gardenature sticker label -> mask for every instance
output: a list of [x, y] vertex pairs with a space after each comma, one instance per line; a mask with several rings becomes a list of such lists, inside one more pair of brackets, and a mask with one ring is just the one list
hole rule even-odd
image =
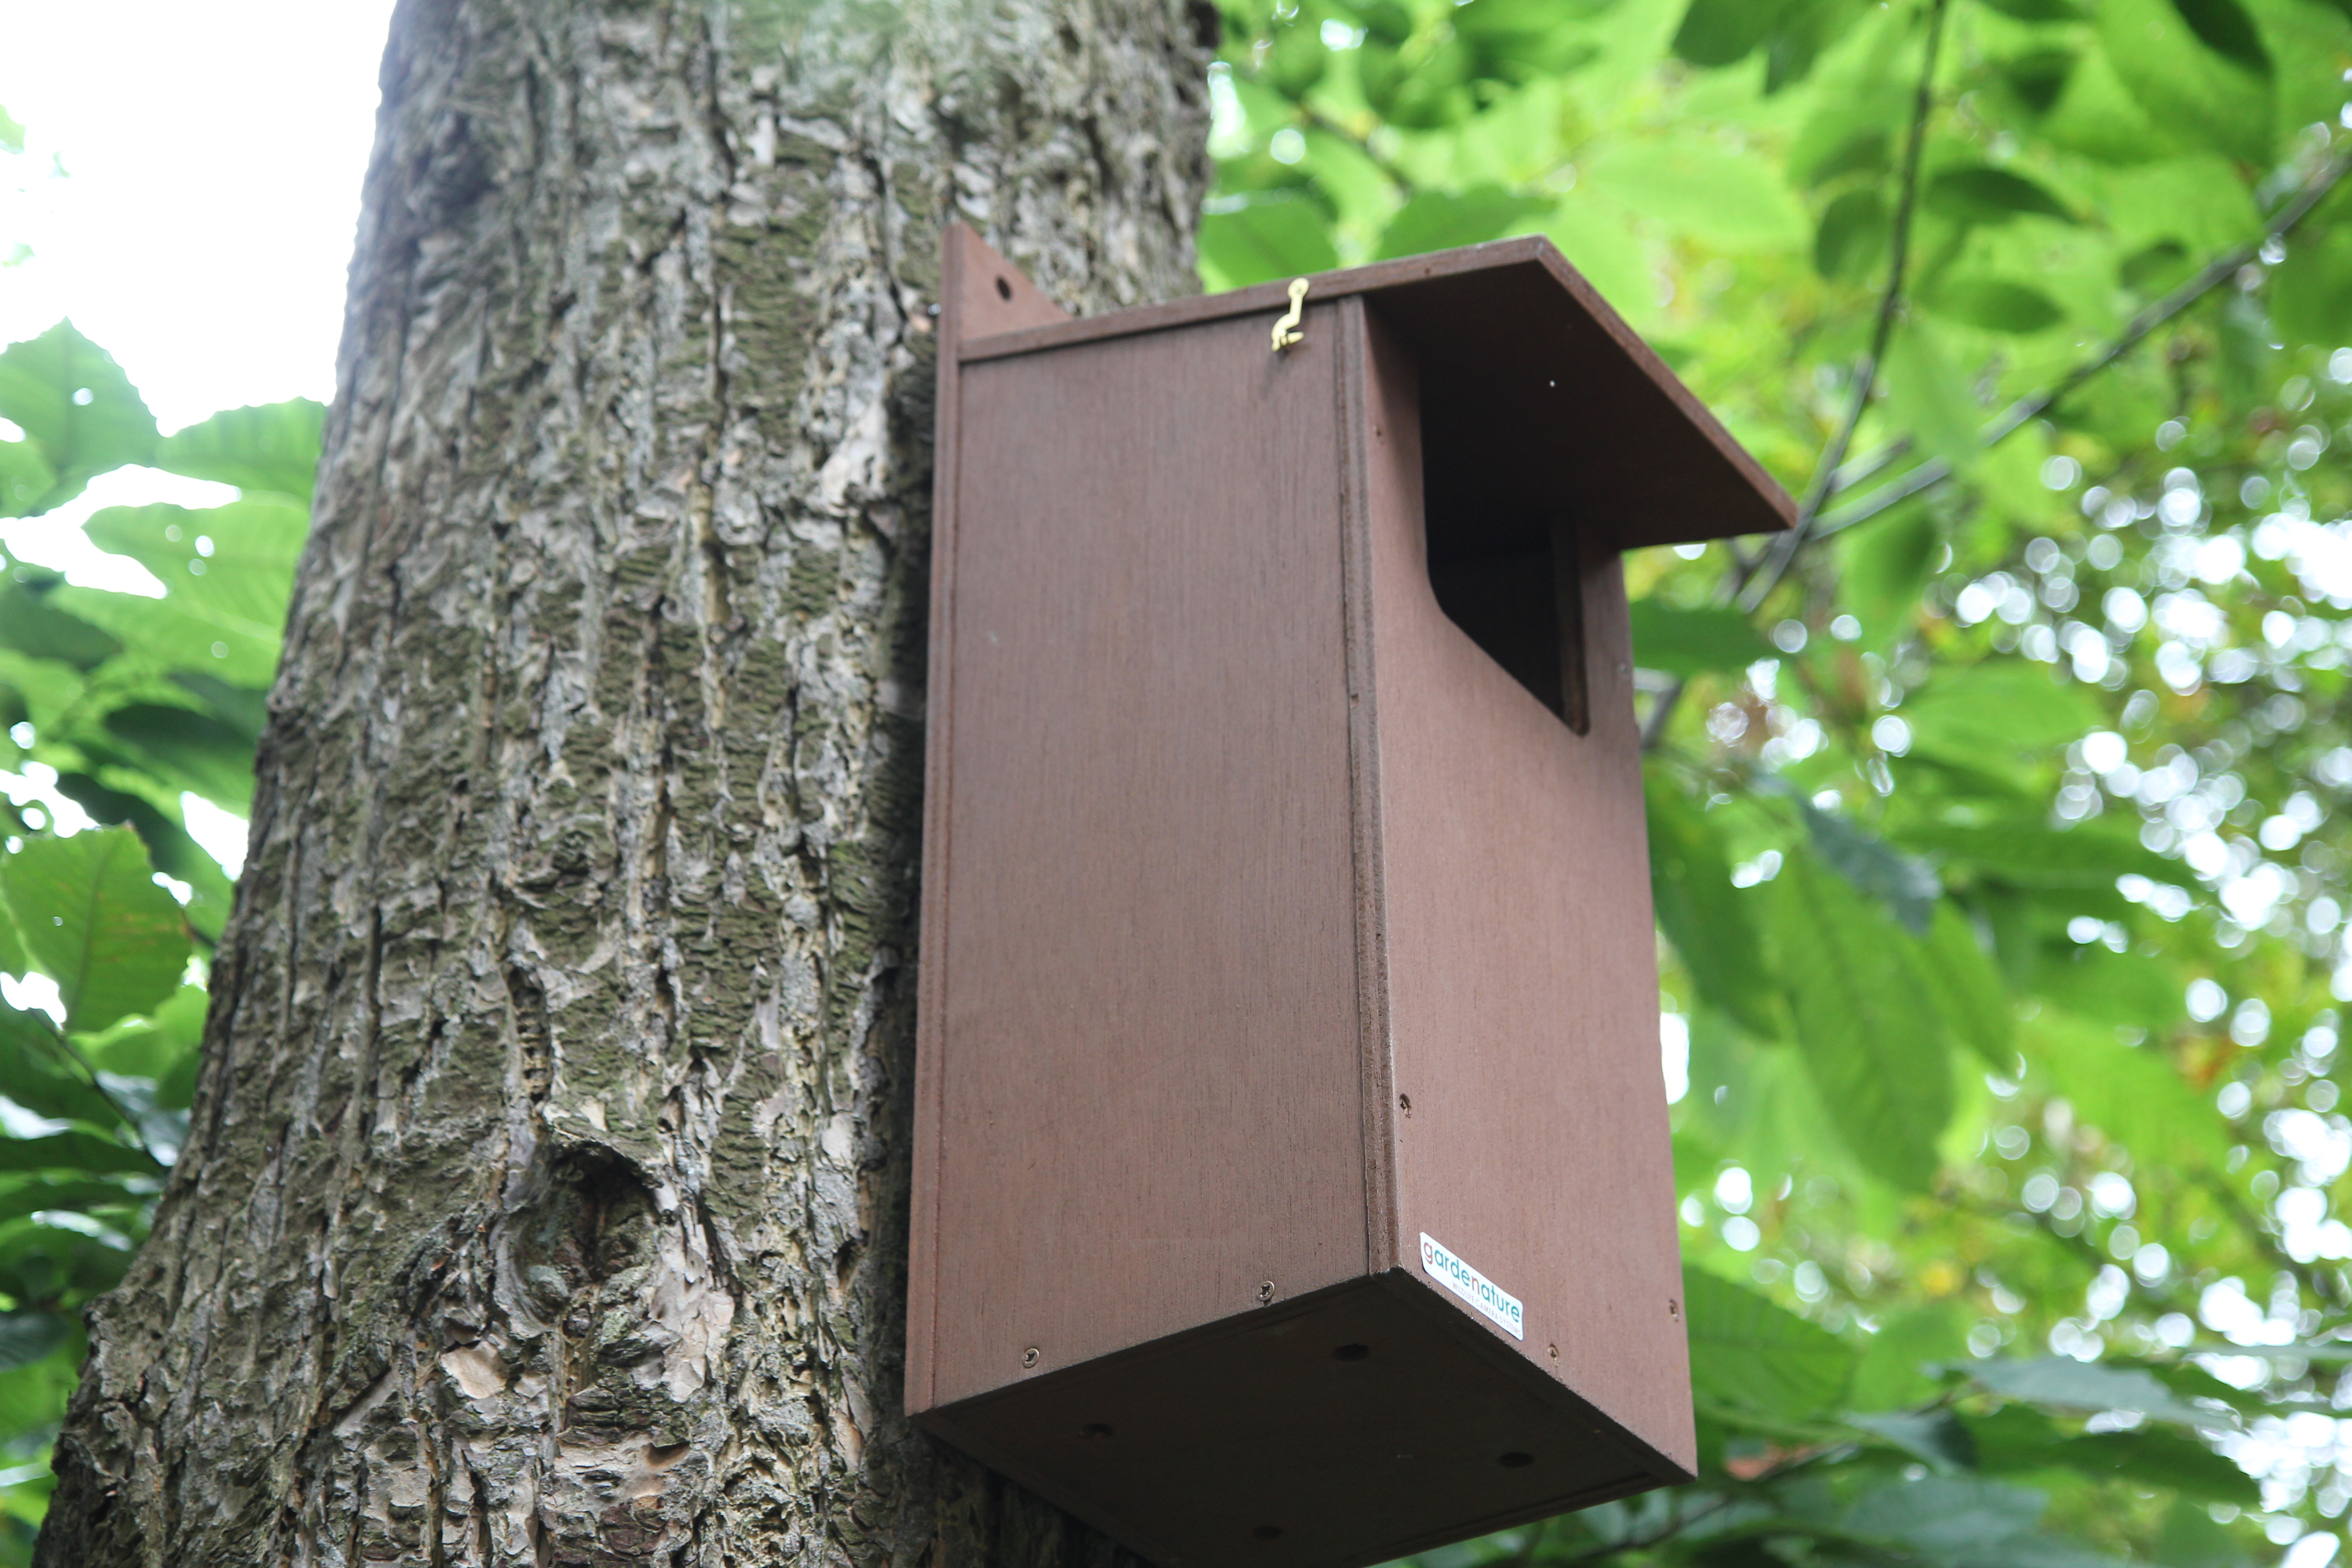
[[1523, 1339], [1523, 1304], [1423, 1232], [1420, 1237], [1422, 1261], [1426, 1273], [1516, 1339]]

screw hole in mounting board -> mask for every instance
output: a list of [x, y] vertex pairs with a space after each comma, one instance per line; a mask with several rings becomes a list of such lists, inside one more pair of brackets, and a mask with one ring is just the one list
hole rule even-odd
[[995, 289], [1001, 300], [1010, 302], [1013, 297], [1013, 290], [1008, 279], [1000, 274], [994, 280]]
[[1531, 1454], [1520, 1451], [1510, 1451], [1498, 1456], [1498, 1463], [1505, 1468], [1520, 1468], [1533, 1465], [1534, 1458]]
[[1339, 1345], [1331, 1352], [1333, 1359], [1344, 1363], [1360, 1362], [1369, 1359], [1372, 1353], [1371, 1348], [1367, 1344], [1351, 1342]]

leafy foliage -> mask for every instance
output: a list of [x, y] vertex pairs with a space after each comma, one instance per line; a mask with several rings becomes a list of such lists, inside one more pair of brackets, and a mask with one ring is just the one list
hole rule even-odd
[[[324, 410], [308, 402], [229, 411], [165, 437], [114, 360], [64, 322], [0, 353], [0, 516], [33, 516], [73, 499], [100, 472], [139, 463], [243, 487], [240, 500], [216, 509], [113, 508], [90, 518], [88, 535], [153, 574], [161, 597], [79, 588], [28, 563], [0, 562], [0, 1563], [26, 1563], [49, 1489], [47, 1449], [84, 1353], [79, 1309], [121, 1279], [184, 1136], [206, 998], [198, 980], [226, 908], [229, 877], [187, 830], [192, 811], [244, 813], [251, 793], [252, 758], [306, 515]], [[0, 153], [21, 152], [21, 137], [0, 113]]]
[[1436, 1568], [1482, 1562], [2237, 1563], [2325, 1527], [2352, 1499], [2333, 1445], [2352, 1300], [2346, 1199], [2352, 1128], [2337, 1108], [2352, 728], [2352, 482], [2331, 452], [2352, 435], [2352, 247], [2340, 223], [2352, 5], [2286, 0], [1223, 0], [1227, 39], [1212, 80], [1219, 175], [1201, 256], [1212, 289], [1518, 233], [1548, 235], [1807, 506], [1795, 541], [1643, 552], [1627, 562], [1648, 754], [1648, 795], [1675, 1112], [1703, 1471], [1692, 1486], [1429, 1555]]

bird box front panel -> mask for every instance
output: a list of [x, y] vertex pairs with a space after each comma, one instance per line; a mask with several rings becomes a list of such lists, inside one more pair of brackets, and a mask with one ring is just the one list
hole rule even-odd
[[[1395, 1256], [1424, 1276], [1423, 1236], [1479, 1272], [1517, 1304], [1509, 1325], [1454, 1297], [1490, 1332], [1685, 1472], [1695, 1465], [1669, 1131], [1659, 1066], [1657, 976], [1625, 594], [1617, 552], [1595, 542], [1601, 519], [1536, 518], [1544, 527], [1514, 531], [1427, 507], [1423, 476], [1454, 459], [1423, 442], [1423, 392], [1413, 357], [1374, 306], [1364, 312], [1368, 516], [1383, 958], [1394, 1090]], [[1486, 590], [1500, 609], [1465, 617], [1515, 647], [1548, 641], [1553, 682], [1540, 695], [1474, 639], [1438, 601], [1428, 563], [1456, 555], [1449, 533], [1474, 529], [1551, 545], [1509, 565]], [[1512, 616], [1539, 629], [1521, 637], [1503, 627]], [[1562, 700], [1558, 682], [1583, 688]]]
[[951, 747], [931, 786], [945, 792], [927, 870], [924, 965], [942, 966], [926, 1063], [929, 1300], [954, 1304], [912, 1330], [929, 1347], [909, 1404], [942, 1405], [1362, 1275], [1366, 1260], [1338, 388], [1328, 310], [1309, 310], [1302, 345], [1273, 353], [1265, 320], [1244, 318], [965, 364], [961, 371], [950, 611], [942, 625]]

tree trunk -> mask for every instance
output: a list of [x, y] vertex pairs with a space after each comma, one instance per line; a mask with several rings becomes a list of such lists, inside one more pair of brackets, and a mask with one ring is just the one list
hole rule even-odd
[[1079, 310], [1183, 293], [1203, 177], [1205, 4], [1171, 0], [404, 0], [394, 24], [319, 500], [260, 759], [250, 858], [218, 961], [194, 1124], [143, 1255], [92, 1319], [93, 1357], [63, 1435], [42, 1563], [1007, 1564], [1111, 1561], [1115, 1548], [910, 1430], [899, 1410], [937, 233], [959, 213]]

